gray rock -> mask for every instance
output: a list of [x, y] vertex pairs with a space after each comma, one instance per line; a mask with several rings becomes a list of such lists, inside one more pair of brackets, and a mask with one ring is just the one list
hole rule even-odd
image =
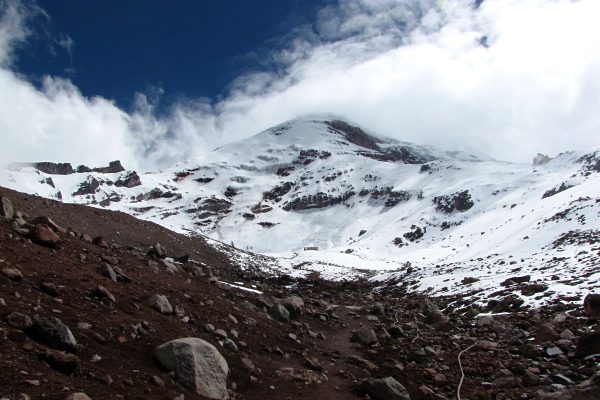
[[186, 388], [202, 396], [212, 399], [229, 399], [226, 383], [229, 368], [225, 359], [213, 345], [199, 338], [188, 337], [174, 340], [163, 344], [157, 347], [154, 352], [155, 359], [160, 366], [168, 370], [175, 371], [177, 381]]
[[291, 318], [296, 318], [303, 314], [305, 308], [305, 304], [302, 298], [296, 295], [292, 295], [282, 300], [281, 303], [289, 312]]
[[352, 342], [357, 342], [366, 345], [370, 345], [374, 344], [378, 342], [378, 338], [373, 329], [372, 329], [367, 326], [363, 326], [354, 332], [351, 339]]
[[228, 335], [226, 331], [222, 329], [217, 329], [213, 331], [213, 334], [220, 338], [225, 339], [229, 336]]
[[283, 305], [279, 304], [275, 304], [270, 308], [268, 313], [270, 317], [277, 321], [282, 322], [289, 322], [290, 316], [290, 314], [288, 310]]
[[168, 300], [167, 296], [155, 294], [146, 299], [144, 302], [146, 305], [158, 311], [163, 314], [169, 314], [173, 313], [173, 309]]
[[378, 379], [370, 378], [363, 382], [360, 388], [369, 395], [374, 400], [410, 400], [409, 394], [405, 387], [393, 378], [391, 377], [385, 377], [387, 378]]
[[223, 344], [223, 347], [230, 351], [234, 352], [238, 352], [239, 349], [237, 345], [234, 341], [230, 339], [226, 339]]
[[23, 276], [21, 272], [21, 271], [16, 268], [12, 268], [6, 267], [1, 270], [2, 275], [13, 281], [17, 282], [22, 280]]
[[91, 296], [97, 298], [101, 300], [105, 298], [109, 300], [115, 304], [116, 300], [113, 294], [105, 287], [101, 285], [99, 285], [92, 291]]
[[106, 262], [102, 262], [98, 268], [98, 272], [102, 275], [110, 279], [114, 282], [117, 282], [117, 275], [115, 271], [113, 269], [111, 265]]
[[33, 323], [30, 329], [31, 334], [35, 339], [44, 343], [51, 347], [59, 350], [63, 350], [71, 352], [75, 352], [76, 350], [77, 343], [69, 328], [59, 319], [54, 317], [46, 318], [35, 315], [33, 319]]
[[10, 220], [14, 217], [14, 208], [9, 198], [4, 196], [0, 196], [0, 217]]

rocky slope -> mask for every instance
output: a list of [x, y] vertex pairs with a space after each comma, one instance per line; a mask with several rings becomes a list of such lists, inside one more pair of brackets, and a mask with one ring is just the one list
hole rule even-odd
[[[1, 184], [27, 193], [121, 211], [191, 236], [207, 235], [241, 264], [256, 258], [245, 251], [261, 252], [263, 269], [277, 269], [296, 277], [319, 275], [328, 279], [367, 278], [378, 282], [394, 280], [410, 290], [433, 295], [458, 294], [480, 305], [512, 293], [532, 306], [560, 298], [581, 300], [586, 292], [598, 290], [599, 284], [600, 201], [600, 151], [561, 154], [554, 159], [539, 155], [534, 166], [494, 161], [487, 156], [448, 151], [381, 138], [347, 122], [332, 117], [316, 116], [289, 121], [245, 140], [217, 149], [202, 159], [184, 161], [166, 170], [141, 174], [125, 170], [119, 162], [100, 168], [47, 163], [13, 165], [0, 179]], [[514, 276], [527, 277], [528, 282], [509, 284]]]
[[[487, 306], [489, 310], [506, 312], [488, 315], [487, 309], [447, 307], [461, 298], [457, 296], [430, 298], [408, 293], [392, 281], [378, 287], [365, 280], [341, 283], [266, 273], [252, 266], [250, 254], [240, 266], [224, 252], [215, 250], [200, 238], [193, 239], [120, 213], [61, 203], [0, 188], [0, 398], [97, 399], [173, 399], [196, 398], [265, 399], [347, 399], [368, 397], [375, 400], [460, 398], [465, 399], [595, 399], [600, 391], [600, 296], [588, 296], [585, 307], [557, 300], [534, 310], [520, 309], [515, 298]], [[516, 286], [524, 283], [515, 277]]]

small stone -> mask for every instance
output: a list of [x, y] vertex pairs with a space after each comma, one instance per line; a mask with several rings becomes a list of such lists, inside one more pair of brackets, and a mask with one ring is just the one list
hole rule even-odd
[[226, 339], [223, 344], [223, 347], [230, 351], [234, 352], [238, 352], [238, 350], [239, 350], [237, 345], [234, 341], [230, 339]]
[[159, 377], [155, 375], [154, 374], [151, 378], [151, 382], [155, 385], [159, 387], [163, 387], [165, 386], [165, 382]]
[[225, 339], [229, 336], [228, 335], [226, 331], [222, 329], [217, 329], [213, 331], [213, 334], [220, 338]]
[[59, 296], [59, 292], [57, 288], [53, 283], [49, 282], [41, 282], [39, 288], [40, 286], [40, 290], [50, 296], [55, 297]]
[[8, 324], [10, 327], [20, 330], [25, 330], [32, 326], [32, 321], [30, 317], [26, 315], [19, 312], [12, 312], [5, 317]]
[[101, 285], [99, 285], [91, 292], [91, 296], [99, 299], [103, 299], [105, 298], [109, 300], [115, 304], [116, 300], [113, 294], [105, 287]]
[[12, 268], [6, 267], [1, 270], [2, 275], [3, 275], [12, 281], [17, 282], [21, 281], [23, 278], [23, 276], [20, 270], [16, 268]]
[[69, 374], [73, 374], [78, 370], [79, 366], [79, 359], [75, 355], [55, 350], [47, 349], [42, 352], [38, 354], [38, 358], [48, 364], [52, 368], [62, 373]]

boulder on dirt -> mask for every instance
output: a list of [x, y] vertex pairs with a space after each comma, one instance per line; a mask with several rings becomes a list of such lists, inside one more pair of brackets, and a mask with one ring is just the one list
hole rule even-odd
[[589, 293], [584, 299], [584, 304], [583, 302], [584, 309], [584, 313], [591, 319], [600, 319], [600, 294], [595, 294]]
[[167, 370], [175, 372], [177, 381], [187, 389], [210, 399], [229, 399], [226, 383], [229, 370], [227, 362], [215, 347], [209, 343], [199, 338], [188, 337], [173, 340], [157, 347], [154, 352], [154, 357], [158, 365]]
[[380, 379], [369, 378], [361, 383], [361, 390], [369, 395], [374, 400], [410, 400], [410, 396], [406, 388], [392, 377], [388, 377]]
[[60, 237], [52, 228], [45, 224], [37, 224], [34, 229], [32, 233], [32, 241], [37, 244], [47, 247], [56, 248], [61, 241]]
[[60, 372], [67, 374], [73, 374], [78, 370], [79, 366], [79, 361], [78, 357], [72, 354], [67, 353], [60, 351], [46, 349], [37, 355], [40, 360], [45, 362], [52, 368]]
[[162, 295], [155, 294], [147, 298], [144, 302], [146, 305], [158, 311], [163, 314], [169, 314], [173, 313], [173, 309], [166, 296]]
[[363, 326], [355, 331], [352, 336], [351, 341], [359, 343], [366, 345], [370, 345], [374, 344], [378, 342], [377, 336], [373, 329], [367, 326]]
[[65, 233], [68, 231], [67, 230], [59, 225], [54, 221], [50, 218], [46, 216], [42, 216], [35, 218], [31, 223], [32, 225], [43, 224], [44, 224], [50, 227], [54, 232], [59, 233]]
[[14, 208], [9, 198], [4, 196], [0, 196], [0, 217], [10, 220], [14, 217]]
[[111, 265], [105, 262], [102, 262], [98, 268], [98, 272], [102, 275], [110, 279], [114, 282], [117, 282], [117, 275], [113, 268], [112, 269]]
[[38, 315], [35, 315], [33, 319], [33, 325], [28, 330], [30, 334], [34, 339], [46, 344], [51, 347], [60, 350], [64, 350], [70, 352], [76, 352], [77, 343], [69, 328], [59, 319], [55, 317], [46, 318]]
[[299, 317], [303, 313], [305, 306], [303, 299], [299, 296], [293, 295], [282, 300], [281, 303], [289, 312], [291, 318], [295, 318]]
[[279, 304], [276, 304], [269, 308], [268, 315], [273, 319], [280, 322], [289, 322], [290, 316], [290, 314], [288, 310], [283, 305]]

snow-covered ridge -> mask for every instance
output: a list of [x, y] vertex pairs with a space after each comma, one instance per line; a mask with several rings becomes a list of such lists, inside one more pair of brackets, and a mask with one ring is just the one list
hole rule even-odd
[[[531, 275], [531, 280], [554, 288], [540, 292], [540, 297], [552, 291], [574, 295], [599, 286], [600, 274], [591, 267], [599, 261], [600, 150], [565, 153], [544, 164], [534, 166], [496, 161], [484, 155], [450, 151], [383, 138], [337, 117], [311, 116], [288, 121], [242, 141], [222, 147], [200, 159], [186, 160], [168, 169], [138, 175], [134, 171], [73, 168], [73, 173], [57, 175], [51, 169], [22, 164], [4, 172], [0, 184], [20, 191], [123, 211], [186, 234], [203, 234], [242, 249], [274, 256], [278, 267], [296, 275], [316, 273], [339, 279], [365, 274], [375, 279], [396, 279], [409, 288], [440, 293], [472, 292], [481, 301], [512, 275]], [[536, 294], [525, 297], [534, 302]]]

